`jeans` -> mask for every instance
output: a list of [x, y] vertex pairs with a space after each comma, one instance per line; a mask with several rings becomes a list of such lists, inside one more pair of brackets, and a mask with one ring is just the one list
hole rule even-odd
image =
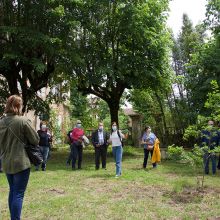
[[81, 169], [82, 158], [83, 148], [83, 147], [80, 143], [79, 145], [76, 141], [76, 143], [72, 143], [71, 149], [72, 159], [72, 169], [75, 169], [75, 166], [77, 158], [78, 158], [78, 169]]
[[[143, 168], [146, 168], [148, 159], [149, 153], [150, 152], [152, 158], [153, 152], [153, 150], [150, 151], [146, 149], [144, 149], [144, 157]], [[153, 167], [156, 167], [156, 163], [153, 163]]]
[[205, 153], [203, 157], [204, 167], [206, 175], [207, 174], [209, 174], [209, 162], [211, 158], [212, 164], [212, 173], [215, 174], [216, 172], [216, 155], [212, 153]]
[[122, 158], [123, 150], [122, 146], [115, 146], [113, 147], [112, 148], [113, 156], [115, 160], [116, 164], [116, 175], [120, 176], [122, 171]]
[[[43, 162], [41, 166], [43, 170], [46, 168], [46, 165], [49, 152], [49, 147], [47, 146], [40, 146], [40, 150], [43, 157]], [[39, 166], [36, 166], [37, 171], [39, 168]]]
[[11, 220], [20, 220], [21, 213], [24, 195], [28, 183], [30, 172], [30, 168], [15, 174], [6, 174], [9, 185], [9, 189], [10, 188], [8, 201], [11, 218]]
[[105, 145], [103, 145], [99, 147], [95, 147], [95, 161], [96, 169], [99, 169], [100, 165], [100, 156], [101, 158], [102, 164], [102, 168], [106, 168], [106, 162], [107, 150], [107, 146]]

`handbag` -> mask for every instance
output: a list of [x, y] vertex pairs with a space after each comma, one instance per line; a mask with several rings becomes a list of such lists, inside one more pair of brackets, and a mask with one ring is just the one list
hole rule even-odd
[[147, 147], [147, 150], [152, 151], [154, 147], [154, 145], [150, 145], [148, 143]]
[[8, 127], [9, 129], [18, 140], [23, 144], [24, 144], [27, 155], [32, 165], [36, 166], [40, 165], [43, 161], [43, 157], [41, 152], [40, 149], [39, 145], [26, 144], [21, 141], [21, 140], [13, 131], [10, 127]]
[[43, 161], [43, 157], [41, 153], [40, 148], [38, 145], [27, 144], [26, 146], [25, 144], [25, 149], [31, 163], [32, 164], [36, 166], [40, 165]]

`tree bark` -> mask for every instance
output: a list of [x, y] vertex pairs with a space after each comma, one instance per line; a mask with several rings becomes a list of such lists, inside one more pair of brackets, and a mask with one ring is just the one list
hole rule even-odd
[[155, 92], [155, 95], [157, 99], [158, 103], [159, 104], [162, 116], [163, 122], [164, 127], [165, 135], [168, 136], [168, 131], [166, 123], [165, 113], [164, 112], [162, 103], [159, 96], [157, 92]]
[[118, 113], [119, 109], [119, 104], [120, 98], [119, 100], [113, 99], [115, 101], [109, 100], [107, 101], [108, 107], [109, 105], [111, 119], [111, 123], [114, 122], [116, 122], [119, 127]]

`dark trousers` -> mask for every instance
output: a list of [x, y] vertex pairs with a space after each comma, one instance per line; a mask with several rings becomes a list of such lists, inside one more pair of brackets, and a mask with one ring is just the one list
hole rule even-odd
[[10, 188], [8, 201], [11, 218], [11, 220], [20, 220], [21, 213], [24, 195], [28, 183], [30, 172], [30, 168], [15, 174], [6, 174], [9, 185], [9, 189]]
[[0, 158], [0, 171], [2, 171], [2, 167], [1, 160]]
[[[144, 157], [143, 168], [146, 168], [149, 154], [150, 152], [152, 158], [153, 153], [153, 150], [150, 151], [146, 149], [144, 149]], [[153, 163], [153, 167], [156, 167], [156, 163]]]
[[71, 150], [72, 146], [70, 144], [70, 152], [68, 156], [66, 164], [67, 163], [69, 166], [72, 159], [72, 148]]
[[212, 165], [212, 173], [215, 174], [216, 172], [216, 155], [211, 153], [205, 153], [203, 157], [204, 166], [204, 170], [206, 174], [209, 174], [209, 162], [211, 159]]
[[78, 158], [78, 169], [81, 169], [82, 157], [83, 150], [83, 146], [78, 144], [79, 143], [72, 143], [71, 149], [72, 159], [72, 169], [75, 169], [75, 166], [77, 158]]
[[100, 165], [100, 156], [101, 158], [102, 164], [102, 168], [106, 168], [106, 163], [107, 151], [107, 147], [104, 145], [103, 145], [99, 147], [95, 147], [95, 163], [96, 169], [99, 169]]

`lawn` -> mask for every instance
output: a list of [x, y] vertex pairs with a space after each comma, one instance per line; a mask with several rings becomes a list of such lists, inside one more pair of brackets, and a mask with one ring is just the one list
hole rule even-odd
[[[215, 177], [211, 175], [205, 177], [205, 188], [196, 192], [196, 173], [191, 168], [184, 164], [176, 164], [169, 161], [164, 161], [154, 170], [150, 166], [145, 170], [142, 169], [143, 153], [141, 149], [124, 148], [122, 177], [115, 179], [115, 167], [110, 149], [109, 148], [107, 170], [95, 170], [94, 161], [94, 153], [92, 148], [88, 148], [84, 150], [83, 161], [83, 169], [74, 171], [66, 167], [65, 163], [69, 150], [64, 148], [53, 152], [48, 164], [46, 172], [32, 170], [30, 179], [24, 201], [22, 215], [22, 220], [44, 220], [101, 219], [159, 219], [220, 219], [220, 170]], [[4, 173], [0, 175], [0, 219], [5, 220], [9, 220], [9, 213], [7, 205], [8, 187]]]

